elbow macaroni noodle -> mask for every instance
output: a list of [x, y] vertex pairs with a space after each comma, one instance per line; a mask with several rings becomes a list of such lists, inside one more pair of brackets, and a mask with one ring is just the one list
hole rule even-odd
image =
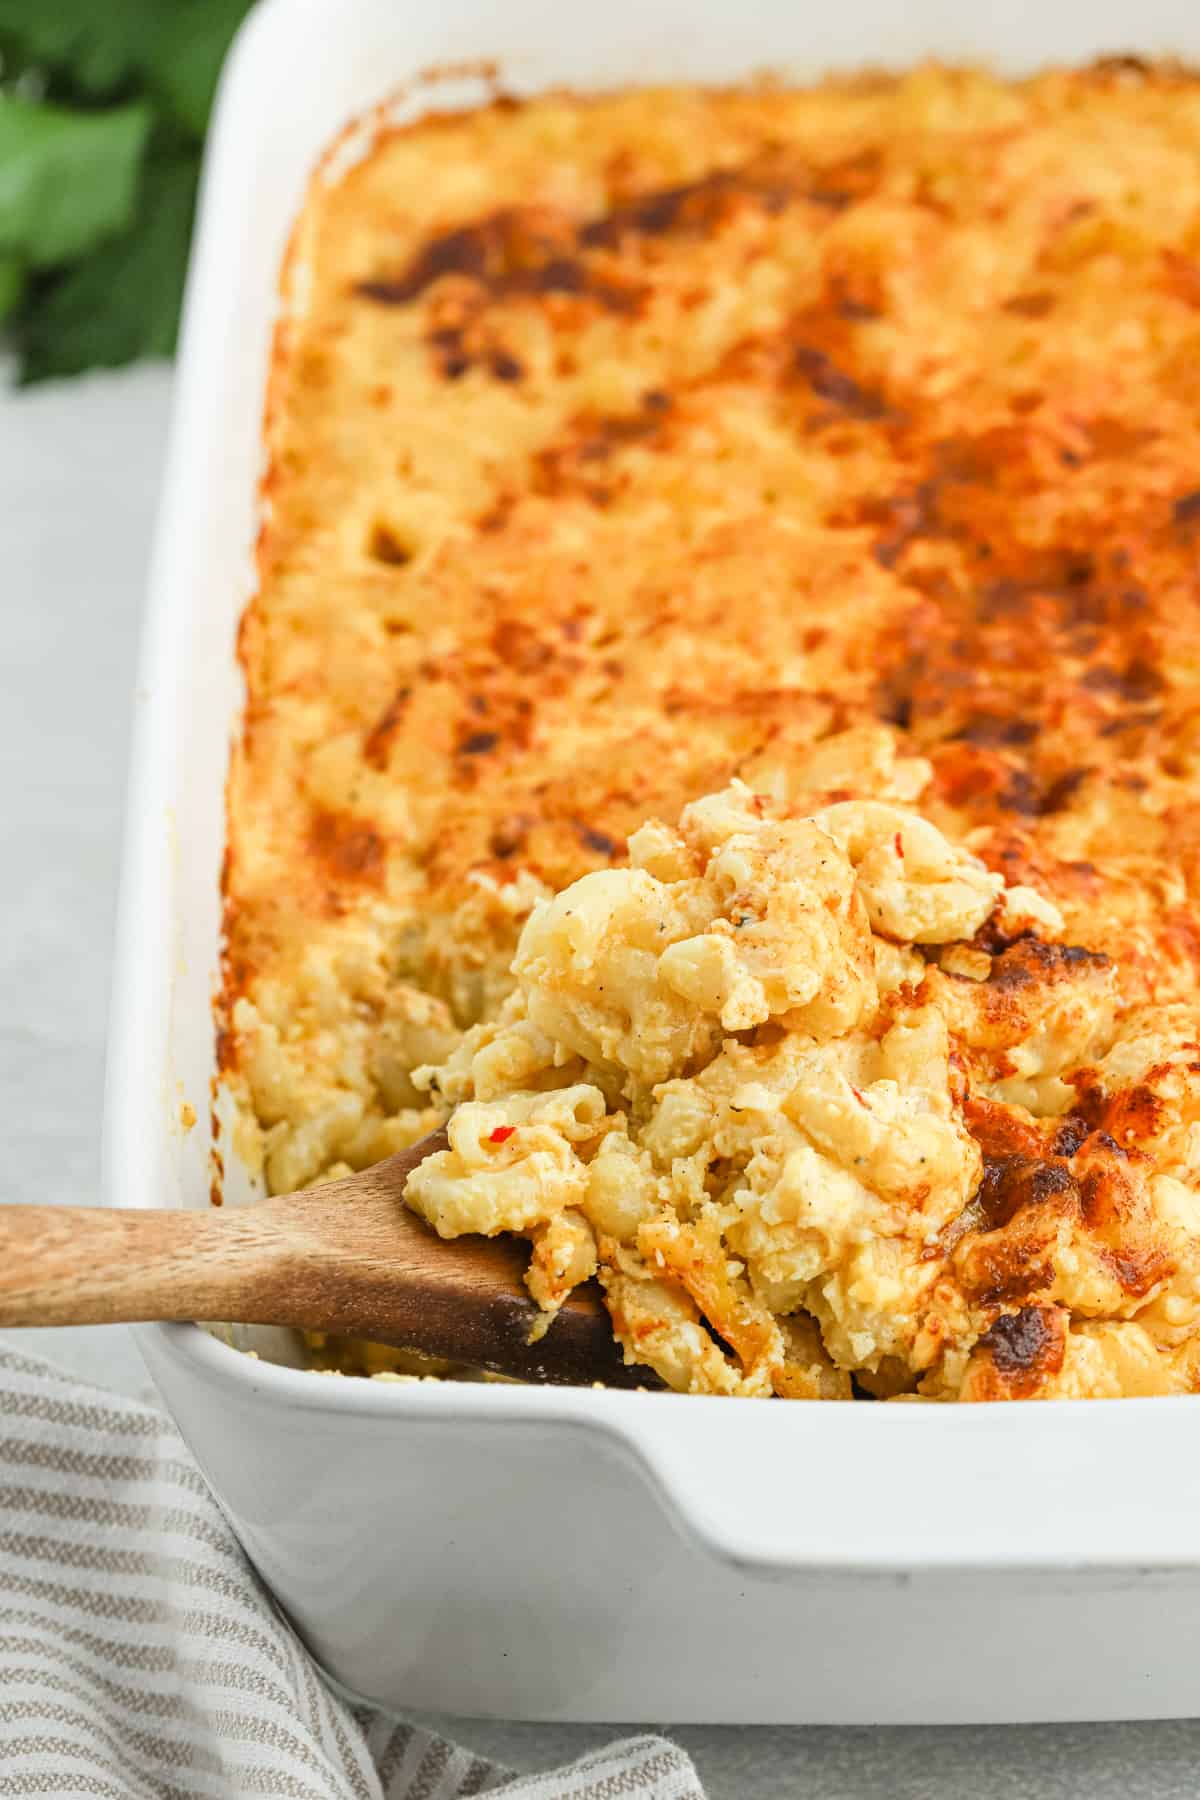
[[[1198, 1202], [1168, 1169], [1196, 1152], [1200, 1126], [1160, 1146], [1161, 1171], [1135, 1180], [1106, 1216], [1043, 1220], [1036, 1196], [992, 1216], [980, 1205], [985, 1158], [967, 1120], [983, 1105], [1032, 1143], [1058, 1129], [1061, 1096], [1086, 1089], [1086, 1057], [1106, 1047], [1114, 1019], [1106, 961], [1032, 934], [1062, 926], [1052, 904], [1006, 884], [909, 806], [851, 800], [796, 819], [740, 783], [685, 808], [677, 832], [655, 822], [633, 836], [630, 867], [589, 874], [533, 910], [516, 947], [514, 992], [499, 1020], [472, 1028], [448, 1065], [416, 1070], [416, 1087], [456, 1100], [448, 1149], [427, 1159], [410, 1177], [407, 1199], [440, 1233], [515, 1231], [533, 1238], [529, 1289], [551, 1311], [575, 1283], [598, 1272], [625, 1353], [680, 1391], [797, 1397], [850, 1396], [852, 1376], [865, 1392], [940, 1399], [1017, 1392], [1169, 1391], [1192, 1382]], [[986, 924], [1006, 919], [1033, 974], [1016, 984], [1022, 1007], [1005, 1034], [986, 1031], [989, 989], [1005, 980], [1005, 960], [975, 946]], [[1045, 1198], [1083, 1183], [1129, 1184], [1130, 1169], [1102, 1132], [1085, 1132]], [[1021, 1276], [1030, 1229], [1056, 1261], [1023, 1309], [998, 1305], [1005, 1277]], [[1162, 1275], [1147, 1287], [1123, 1285], [1108, 1246], [1124, 1234]], [[1078, 974], [1062, 993], [1054, 974], [1063, 961]], [[907, 979], [890, 978], [896, 953], [909, 955]], [[1155, 1041], [1133, 1058], [1135, 1067], [1158, 1054]]]

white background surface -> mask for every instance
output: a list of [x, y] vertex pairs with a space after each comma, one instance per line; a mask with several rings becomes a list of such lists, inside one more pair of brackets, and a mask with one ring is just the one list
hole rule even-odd
[[[0, 396], [0, 864], [0, 1117], [4, 1153], [0, 1200], [99, 1202], [98, 1148], [110, 955], [130, 709], [143, 580], [169, 402], [169, 373], [148, 368]], [[712, 1800], [1014, 1800], [1192, 1800], [1200, 1790], [1200, 1721], [1165, 1724], [930, 1730], [684, 1728], [674, 1734], [692, 1751]], [[30, 1334], [27, 1344], [89, 1379], [146, 1398], [152, 1397], [138, 1354], [122, 1328]], [[523, 1767], [545, 1766], [612, 1735], [604, 1729], [460, 1722], [444, 1725], [473, 1747]]]

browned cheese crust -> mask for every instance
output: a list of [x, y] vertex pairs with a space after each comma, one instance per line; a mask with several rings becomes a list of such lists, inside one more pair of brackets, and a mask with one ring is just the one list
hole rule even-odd
[[[948, 1252], [983, 1336], [950, 1385], [982, 1398], [1038, 1392], [1060, 1376], [1069, 1319], [1054, 1247], [1083, 1235], [1116, 1287], [1095, 1316], [1127, 1320], [1166, 1278], [1171, 1255], [1147, 1207], [1141, 1161], [1200, 1112], [1200, 1051], [1195, 1049], [1200, 496], [1200, 87], [1187, 73], [1121, 62], [1014, 83], [935, 67], [796, 90], [660, 91], [495, 106], [387, 134], [349, 171], [318, 175], [297, 230], [271, 383], [260, 584], [240, 634], [249, 700], [230, 779], [222, 1060], [245, 1105], [244, 1140], [279, 1189], [368, 1161], [414, 1138], [438, 1116], [408, 1081], [504, 996], [516, 934], [535, 898], [623, 857], [628, 833], [737, 777], [776, 790], [808, 746], [857, 725], [888, 725], [898, 751], [931, 761], [918, 809], [996, 871], [1055, 900], [1067, 923], [1061, 944], [981, 932], [984, 981], [931, 958], [928, 982], [953, 1026], [967, 1121], [986, 1171]], [[1046, 1028], [1078, 1036], [1053, 1113], [1003, 1083], [1011, 1048]], [[1113, 1076], [1114, 1020], [1133, 1020], [1145, 1051]], [[862, 772], [823, 785], [822, 803], [872, 791]]]

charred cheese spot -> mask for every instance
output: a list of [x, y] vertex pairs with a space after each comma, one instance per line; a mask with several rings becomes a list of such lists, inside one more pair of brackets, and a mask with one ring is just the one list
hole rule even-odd
[[974, 1399], [1026, 1398], [1062, 1369], [1066, 1344], [1067, 1316], [1060, 1308], [1029, 1306], [1001, 1315], [979, 1341], [978, 1351], [990, 1366], [973, 1372]]
[[312, 853], [322, 870], [334, 883], [379, 885], [383, 878], [384, 848], [379, 834], [371, 825], [347, 816], [321, 812], [314, 819], [309, 840]]

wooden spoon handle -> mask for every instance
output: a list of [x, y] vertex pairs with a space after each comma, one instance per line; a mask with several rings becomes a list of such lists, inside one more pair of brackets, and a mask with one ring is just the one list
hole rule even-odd
[[226, 1211], [136, 1210], [12, 1204], [0, 1206], [0, 1328], [207, 1318], [255, 1318], [252, 1295], [267, 1258], [273, 1267], [284, 1248], [279, 1222], [256, 1208]]
[[402, 1201], [405, 1182], [415, 1165], [446, 1142], [441, 1131], [360, 1174], [304, 1191], [222, 1211], [156, 1210], [0, 1205], [0, 1329], [163, 1320], [216, 1320], [306, 1328], [382, 1342], [533, 1381], [653, 1384], [646, 1369], [626, 1368], [594, 1282], [573, 1291], [543, 1336], [545, 1321], [522, 1283], [528, 1248], [509, 1238], [467, 1238], [444, 1244]]
[[[330, 1260], [340, 1265], [338, 1238], [353, 1237], [353, 1212], [331, 1242], [314, 1229], [335, 1196], [364, 1185], [369, 1193], [382, 1190], [387, 1218], [385, 1266], [395, 1271], [392, 1287], [403, 1286], [404, 1268], [394, 1269], [396, 1250], [415, 1237], [426, 1257], [437, 1254], [437, 1240], [399, 1201], [407, 1177], [423, 1157], [446, 1143], [440, 1131], [350, 1181], [236, 1208], [168, 1210], [0, 1205], [0, 1328], [202, 1319], [341, 1330], [341, 1284], [328, 1280]], [[454, 1268], [438, 1263], [437, 1273], [453, 1284]], [[349, 1299], [352, 1308], [358, 1283], [351, 1279]]]
[[539, 1313], [523, 1287], [524, 1247], [506, 1238], [444, 1245], [396, 1200], [382, 1256], [367, 1242], [330, 1272], [328, 1232], [313, 1235], [301, 1205], [308, 1195], [218, 1211], [112, 1209], [0, 1204], [0, 1329], [167, 1320], [225, 1320], [327, 1331], [386, 1343], [536, 1382], [658, 1386], [650, 1370], [625, 1367], [594, 1283], [573, 1292], [545, 1338], [530, 1338]]

